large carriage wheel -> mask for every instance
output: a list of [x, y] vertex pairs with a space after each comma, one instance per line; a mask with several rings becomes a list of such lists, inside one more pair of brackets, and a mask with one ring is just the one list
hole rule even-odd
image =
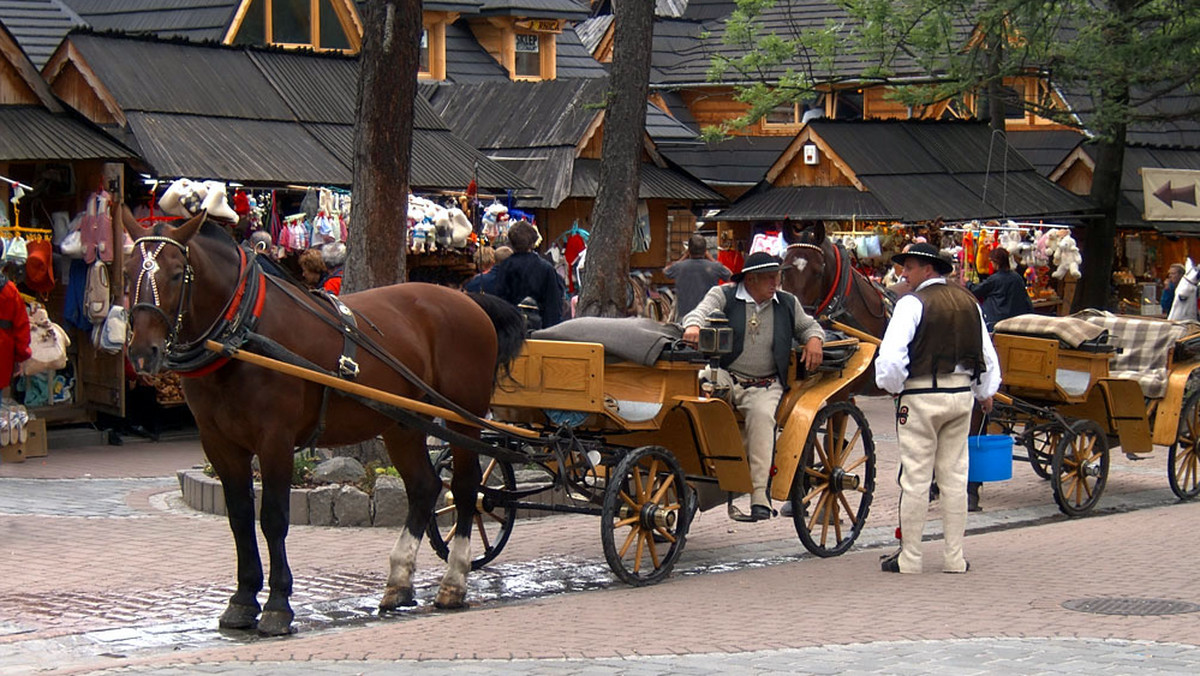
[[1168, 477], [1171, 489], [1180, 500], [1190, 500], [1200, 495], [1200, 450], [1197, 445], [1200, 440], [1200, 389], [1189, 396], [1182, 407], [1177, 437], [1174, 443], [1170, 445], [1168, 455]]
[[[471, 532], [472, 570], [477, 570], [497, 557], [506, 544], [514, 526], [516, 515], [515, 508], [496, 504], [481, 492], [477, 496], [474, 524]], [[447, 559], [457, 520], [457, 509], [451, 489], [452, 461], [450, 449], [446, 449], [436, 458], [435, 467], [442, 485], [428, 529], [429, 543], [440, 558]], [[516, 486], [514, 470], [509, 462], [495, 458], [481, 457], [482, 472], [481, 485], [499, 490], [514, 491]]]
[[639, 586], [657, 582], [668, 574], [682, 552], [690, 518], [688, 510], [681, 508], [688, 488], [680, 465], [667, 449], [657, 446], [646, 446], [635, 449], [624, 456], [613, 471], [605, 491], [601, 527], [601, 538], [606, 559], [615, 574], [628, 584]]
[[870, 509], [875, 485], [875, 452], [872, 434], [865, 416], [858, 407], [848, 402], [837, 402], [826, 405], [818, 412], [809, 433], [799, 466], [794, 477], [790, 499], [792, 503], [794, 525], [801, 541], [810, 552], [821, 557], [832, 557], [845, 552], [860, 534]]
[[1104, 430], [1093, 420], [1078, 420], [1071, 424], [1070, 430], [1064, 434], [1055, 450], [1052, 466], [1052, 482], [1054, 498], [1061, 511], [1069, 516], [1079, 516], [1087, 514], [1098, 502], [1106, 484], [1110, 460], [1107, 438]]
[[1064, 429], [1062, 425], [1056, 421], [1037, 423], [1031, 421], [1026, 423], [1022, 435], [1029, 462], [1037, 476], [1043, 479], [1049, 479], [1052, 475], [1052, 465], [1055, 451], [1062, 439]]

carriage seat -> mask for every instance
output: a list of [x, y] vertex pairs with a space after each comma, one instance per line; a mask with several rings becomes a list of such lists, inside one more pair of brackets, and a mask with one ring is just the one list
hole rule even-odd
[[1138, 381], [1146, 398], [1161, 398], [1166, 394], [1168, 369], [1171, 362], [1172, 352], [1178, 340], [1196, 332], [1200, 327], [1196, 322], [1177, 322], [1120, 315], [1098, 310], [1085, 310], [1072, 316], [1108, 331], [1110, 343], [1119, 350], [1110, 363], [1110, 377]]
[[1015, 334], [1042, 338], [1057, 339], [1061, 348], [1093, 352], [1110, 352], [1116, 349], [1108, 340], [1109, 334], [1106, 328], [1077, 317], [1062, 317], [1033, 314], [1024, 314], [997, 322], [994, 328], [995, 333]]
[[581, 317], [564, 321], [552, 327], [534, 332], [531, 337], [540, 340], [550, 340], [599, 343], [604, 346], [606, 359], [634, 362], [649, 367], [660, 359], [689, 361], [704, 360], [700, 353], [682, 346], [682, 330], [678, 325], [659, 322], [653, 319], [641, 317], [618, 318]]

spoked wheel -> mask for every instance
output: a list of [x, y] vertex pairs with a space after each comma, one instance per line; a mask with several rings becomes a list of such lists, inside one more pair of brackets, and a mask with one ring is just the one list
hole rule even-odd
[[1061, 511], [1069, 516], [1079, 516], [1087, 514], [1097, 504], [1105, 487], [1109, 470], [1110, 456], [1106, 434], [1096, 422], [1089, 420], [1078, 420], [1071, 424], [1070, 430], [1064, 434], [1055, 450], [1053, 459], [1051, 480], [1055, 500]]
[[689, 490], [679, 463], [667, 449], [657, 446], [644, 446], [630, 452], [615, 466], [605, 491], [601, 527], [601, 537], [605, 556], [614, 573], [629, 585], [640, 586], [658, 582], [669, 573], [683, 550], [690, 519], [689, 510], [683, 508], [685, 494]]
[[1049, 479], [1052, 474], [1052, 466], [1055, 450], [1061, 441], [1064, 427], [1056, 421], [1037, 424], [1030, 422], [1026, 423], [1024, 430], [1022, 434], [1029, 462], [1037, 476], [1043, 479]]
[[1182, 407], [1177, 437], [1174, 443], [1170, 445], [1168, 455], [1168, 477], [1171, 489], [1180, 500], [1191, 500], [1200, 495], [1200, 451], [1197, 446], [1200, 441], [1200, 389], [1189, 396]]
[[835, 402], [827, 405], [818, 412], [806, 441], [800, 465], [794, 475], [791, 497], [794, 524], [800, 540], [812, 554], [822, 557], [832, 557], [845, 552], [858, 537], [868, 515], [875, 485], [875, 452], [872, 434], [865, 416], [858, 407], [848, 402]]
[[[496, 558], [507, 543], [515, 522], [516, 514], [515, 508], [496, 504], [481, 492], [477, 495], [474, 522], [471, 532], [472, 570], [477, 570]], [[436, 501], [434, 515], [428, 526], [428, 535], [431, 546], [441, 559], [447, 559], [457, 519], [457, 508], [451, 488], [452, 460], [449, 448], [440, 454], [435, 463], [435, 469], [443, 486]], [[499, 490], [512, 491], [516, 488], [515, 474], [511, 464], [500, 459], [481, 457], [482, 474], [481, 485]]]

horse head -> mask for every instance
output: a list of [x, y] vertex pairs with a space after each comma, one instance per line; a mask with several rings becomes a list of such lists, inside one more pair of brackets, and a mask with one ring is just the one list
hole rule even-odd
[[826, 279], [831, 270], [827, 264], [827, 251], [830, 247], [823, 225], [816, 226], [793, 232], [784, 255], [781, 288], [799, 298], [806, 309], [813, 310], [821, 302], [833, 282]]
[[193, 276], [189, 255], [189, 243], [205, 221], [206, 215], [204, 211], [176, 227], [151, 229], [140, 225], [126, 207], [122, 212], [123, 225], [136, 244], [126, 263], [125, 276], [130, 307], [130, 334], [128, 356], [138, 373], [155, 374], [161, 369], [165, 355], [177, 337], [189, 297], [188, 288]]

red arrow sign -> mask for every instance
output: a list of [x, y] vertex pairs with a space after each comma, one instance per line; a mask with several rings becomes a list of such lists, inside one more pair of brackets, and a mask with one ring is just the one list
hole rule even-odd
[[1170, 181], [1169, 181], [1154, 191], [1153, 195], [1169, 207], [1173, 207], [1173, 202], [1180, 202], [1196, 206], [1195, 184], [1173, 188]]

